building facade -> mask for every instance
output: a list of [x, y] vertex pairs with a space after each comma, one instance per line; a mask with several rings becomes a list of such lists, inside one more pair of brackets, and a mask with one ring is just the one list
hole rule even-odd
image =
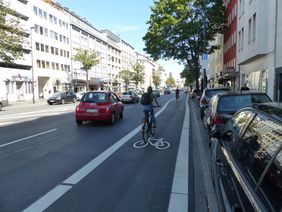
[[[146, 87], [151, 84], [152, 71], [156, 67], [157, 63], [145, 57], [139, 58], [140, 54], [128, 43], [120, 38], [109, 30], [98, 30], [90, 23], [67, 8], [51, 0], [6, 0], [7, 6], [16, 11], [20, 20], [21, 26], [27, 34], [23, 43], [25, 54], [22, 59], [16, 60], [14, 64], [7, 66], [0, 62], [0, 99], [7, 99], [11, 102], [15, 101], [36, 100], [40, 98], [45, 99], [59, 91], [63, 91], [74, 90], [75, 92], [86, 91], [86, 82], [89, 86], [89, 89], [93, 90], [100, 89], [114, 90], [121, 93], [125, 88], [125, 84], [119, 74], [120, 71], [126, 69], [133, 71], [133, 67], [138, 61], [142, 61], [145, 67], [146, 77], [144, 85], [139, 86]], [[80, 62], [72, 60], [79, 48], [85, 49], [96, 52], [99, 60], [99, 63], [86, 73]]]
[[223, 55], [223, 69], [219, 76], [220, 76], [219, 81], [219, 83], [225, 85], [229, 86], [233, 90], [238, 90], [238, 86], [239, 72], [236, 65], [237, 63], [237, 56], [236, 52], [237, 44], [237, 10], [238, 0], [224, 0], [224, 2], [226, 9], [225, 13], [226, 21], [227, 26], [226, 31], [224, 34]]
[[278, 32], [281, 31], [281, 2], [277, 1], [272, 1], [268, 2], [264, 1], [239, 0], [238, 5], [238, 47], [237, 51], [238, 57], [238, 66], [240, 70], [240, 84], [247, 83], [251, 90], [266, 92], [272, 99], [281, 101], [281, 93], [279, 94], [281, 87], [281, 63], [278, 58], [282, 55], [280, 50], [282, 38]]

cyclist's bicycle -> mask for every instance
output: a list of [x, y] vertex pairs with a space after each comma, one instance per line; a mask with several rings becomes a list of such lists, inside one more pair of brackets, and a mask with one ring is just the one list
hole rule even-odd
[[[155, 136], [156, 132], [156, 128], [153, 128], [151, 118], [152, 117], [151, 112], [149, 112], [145, 115], [144, 115], [143, 119], [142, 132], [142, 137], [144, 142], [147, 143], [150, 136]], [[156, 106], [154, 105], [154, 107], [158, 107]]]

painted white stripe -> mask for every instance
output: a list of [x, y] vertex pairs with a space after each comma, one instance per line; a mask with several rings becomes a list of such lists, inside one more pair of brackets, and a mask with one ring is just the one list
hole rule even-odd
[[41, 135], [49, 133], [57, 130], [58, 129], [54, 129], [50, 130], [43, 132], [30, 136], [23, 138], [7, 143], [0, 145], [0, 148], [2, 148], [2, 147], [10, 145], [16, 143], [32, 138], [37, 137]]
[[[71, 176], [61, 183], [67, 184], [71, 184], [75, 185], [91, 172], [116, 151], [136, 134], [140, 131], [141, 127], [141, 125], [140, 125], [132, 131], [117, 142], [102, 153], [97, 157], [88, 163], [83, 167], [76, 172]], [[43, 210], [35, 210], [33, 210], [38, 212], [42, 211], [47, 208], [54, 202], [66, 193], [68, 190], [59, 194], [61, 195], [59, 196], [56, 190], [52, 189], [45, 195], [31, 205], [26, 209], [23, 211], [34, 211], [29, 209], [36, 209], [38, 208]], [[161, 110], [156, 113], [156, 117], [162, 113], [170, 102], [174, 100], [174, 98], [170, 100], [163, 106]], [[51, 203], [50, 198], [50, 197], [54, 197], [53, 196], [57, 198], [57, 199], [53, 198]]]
[[25, 212], [36, 212], [43, 211], [56, 201], [56, 200], [73, 187], [69, 186], [70, 185], [59, 185], [46, 194], [45, 196], [41, 198], [36, 202], [38, 204], [33, 204], [24, 210], [22, 211]]
[[2, 125], [13, 124], [16, 122], [3, 122], [5, 123], [0, 123], [0, 127]]
[[187, 100], [186, 107], [182, 131], [181, 136], [180, 143], [178, 151], [176, 165], [174, 175], [173, 185], [172, 187], [170, 199], [168, 212], [181, 212], [188, 211], [188, 178], [189, 150], [188, 139], [189, 141], [189, 116], [188, 97]]

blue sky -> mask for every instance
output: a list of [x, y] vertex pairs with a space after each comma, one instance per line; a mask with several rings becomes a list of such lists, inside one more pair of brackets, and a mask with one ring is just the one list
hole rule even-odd
[[[146, 33], [148, 26], [146, 23], [149, 20], [151, 12], [150, 8], [153, 4], [153, 0], [56, 0], [56, 2], [61, 4], [62, 6], [67, 7], [83, 18], [86, 18], [97, 30], [108, 29], [117, 35], [118, 35], [125, 41], [135, 48], [139, 53], [146, 54], [143, 50], [145, 46], [144, 42], [142, 39]], [[173, 72], [173, 76], [176, 78], [179, 78], [179, 73], [183, 70], [183, 66], [178, 65], [176, 61], [165, 61], [161, 60], [157, 62], [162, 65], [166, 70], [168, 72]]]

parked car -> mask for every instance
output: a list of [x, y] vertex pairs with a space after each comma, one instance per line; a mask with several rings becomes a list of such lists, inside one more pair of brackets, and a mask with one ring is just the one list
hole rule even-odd
[[49, 97], [47, 101], [49, 105], [51, 105], [55, 103], [58, 104], [64, 104], [70, 102], [71, 102], [75, 103], [77, 100], [76, 94], [73, 92], [58, 92], [53, 95], [54, 96]]
[[271, 99], [264, 93], [253, 92], [245, 93], [237, 93], [231, 92], [233, 93], [218, 94], [211, 98], [209, 106], [204, 112], [204, 117], [203, 119], [204, 125], [208, 130], [209, 135], [215, 132], [221, 132], [222, 129], [227, 120], [236, 112], [240, 109], [247, 106], [251, 106], [256, 103], [262, 103], [271, 102]]
[[92, 91], [84, 94], [79, 104], [76, 108], [75, 113], [75, 117], [77, 125], [81, 125], [84, 121], [108, 121], [112, 124], [114, 124], [117, 118], [123, 118], [123, 115], [124, 107], [120, 100], [115, 93], [114, 93], [110, 91]]
[[154, 91], [153, 89], [153, 93], [156, 97], [160, 97], [160, 90], [159, 89], [155, 89]]
[[85, 93], [86, 92], [78, 92], [77, 94], [76, 92], [76, 97], [79, 102], [80, 100]]
[[139, 102], [139, 98], [137, 94], [133, 91], [126, 91], [128, 92], [123, 92], [121, 98], [122, 103], [137, 103]]
[[204, 116], [204, 111], [208, 106], [210, 99], [215, 95], [221, 93], [225, 93], [230, 92], [230, 89], [228, 88], [205, 88], [203, 92], [199, 102], [200, 110], [200, 116], [202, 120]]
[[212, 176], [215, 188], [218, 204], [221, 211], [282, 211], [282, 109], [281, 104], [266, 103], [264, 104], [255, 104], [254, 106], [241, 109], [237, 112], [225, 123], [224, 133], [214, 134], [214, 141], [212, 146], [211, 161]]

